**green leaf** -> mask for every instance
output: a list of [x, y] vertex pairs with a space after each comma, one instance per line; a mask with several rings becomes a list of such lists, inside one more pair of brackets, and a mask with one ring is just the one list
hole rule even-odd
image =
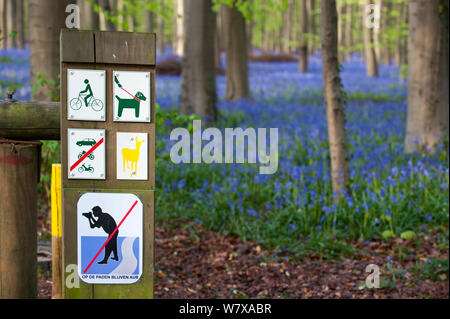
[[385, 239], [392, 237], [396, 236], [395, 235], [394, 232], [390, 230], [385, 230], [387, 231], [383, 231], [382, 236]]
[[415, 235], [415, 233], [414, 232], [409, 230], [409, 231], [402, 232], [400, 235], [401, 238], [407, 240], [411, 240]]

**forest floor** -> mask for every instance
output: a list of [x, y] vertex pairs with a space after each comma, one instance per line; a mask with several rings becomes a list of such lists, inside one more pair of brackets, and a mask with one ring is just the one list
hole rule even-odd
[[[388, 241], [356, 242], [347, 244], [354, 246], [354, 255], [340, 260], [327, 261], [317, 256], [300, 259], [293, 258], [289, 253], [274, 255], [273, 251], [263, 248], [256, 243], [206, 230], [202, 226], [196, 225], [184, 229], [185, 223], [179, 220], [168, 222], [156, 228], [156, 243], [155, 298], [445, 298], [449, 298], [448, 269], [440, 269], [433, 260], [448, 260], [448, 250], [437, 244], [432, 235], [415, 242], [399, 239]], [[370, 263], [380, 266], [380, 288], [368, 289], [364, 284], [368, 275], [366, 268]], [[38, 298], [51, 298], [51, 277], [43, 275], [39, 278]]]

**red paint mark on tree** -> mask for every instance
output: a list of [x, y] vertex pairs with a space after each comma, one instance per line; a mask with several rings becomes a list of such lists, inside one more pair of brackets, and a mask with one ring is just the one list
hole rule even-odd
[[0, 162], [7, 164], [16, 165], [26, 165], [32, 163], [32, 159], [19, 155], [9, 155], [0, 158]]

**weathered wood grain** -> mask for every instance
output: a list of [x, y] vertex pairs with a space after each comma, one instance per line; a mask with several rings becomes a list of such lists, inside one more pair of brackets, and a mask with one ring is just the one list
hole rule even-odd
[[40, 150], [39, 145], [33, 144], [29, 145], [23, 144], [0, 143], [0, 254], [0, 298], [36, 298], [37, 294], [37, 190], [38, 158]]
[[95, 50], [94, 31], [83, 30], [67, 29], [62, 29], [60, 35], [60, 57], [62, 62], [84, 62], [95, 63]]
[[19, 140], [59, 140], [60, 134], [60, 102], [36, 102], [14, 101], [0, 101], [0, 137]]
[[96, 63], [125, 64], [140, 65], [144, 66], [155, 65], [156, 60], [155, 51], [155, 44], [156, 38], [155, 34], [131, 32], [107, 32], [95, 31], [95, 57]]

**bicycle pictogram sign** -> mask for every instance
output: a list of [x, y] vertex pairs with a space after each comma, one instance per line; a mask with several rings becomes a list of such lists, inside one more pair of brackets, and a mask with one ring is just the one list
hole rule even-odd
[[67, 110], [68, 120], [105, 121], [106, 117], [105, 109], [106, 83], [106, 71], [102, 70], [69, 69], [68, 69], [67, 72], [67, 81], [68, 85], [67, 96]]

